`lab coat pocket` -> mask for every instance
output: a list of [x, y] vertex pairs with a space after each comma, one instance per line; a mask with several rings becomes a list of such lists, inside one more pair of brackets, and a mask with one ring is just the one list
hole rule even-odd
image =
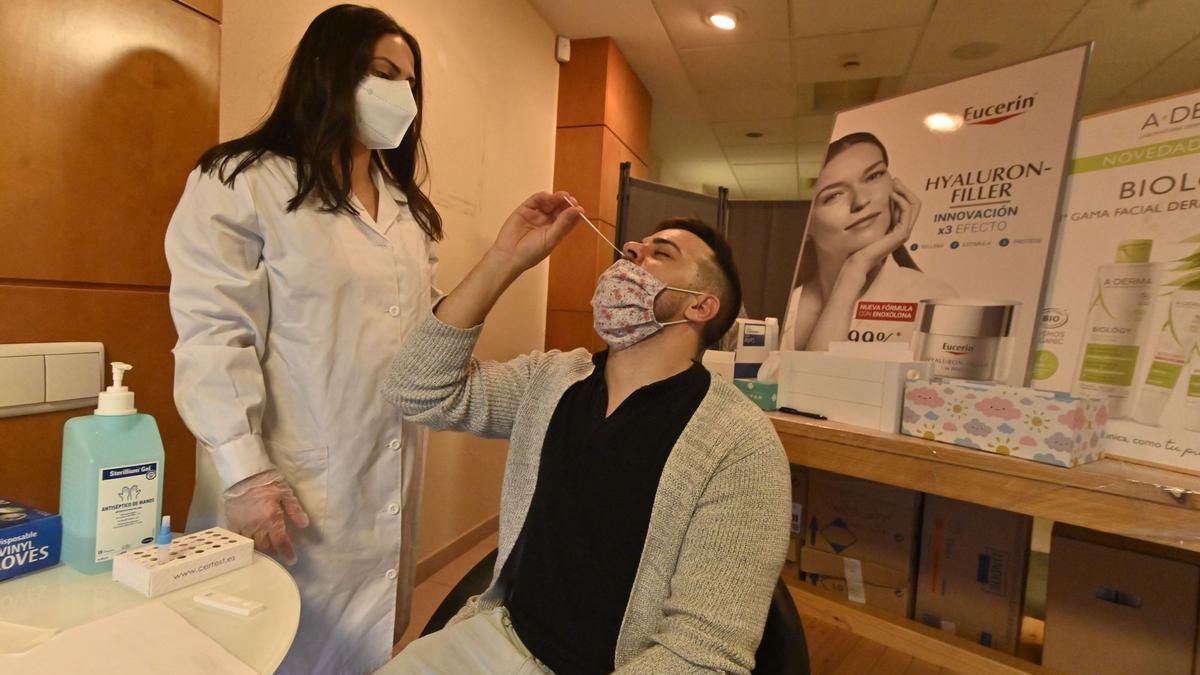
[[328, 447], [303, 448], [299, 449], [290, 447], [271, 441], [266, 441], [267, 449], [273, 461], [283, 474], [293, 489], [302, 507], [311, 519], [310, 529], [319, 532], [327, 514], [328, 488]]

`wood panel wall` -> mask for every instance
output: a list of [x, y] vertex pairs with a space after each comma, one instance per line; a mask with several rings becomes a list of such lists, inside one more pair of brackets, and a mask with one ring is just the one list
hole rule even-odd
[[[168, 311], [169, 274], [163, 251], [163, 235], [188, 173], [201, 153], [218, 140], [219, 0], [3, 0], [0, 4], [0, 124], [5, 142], [0, 162], [0, 282], [0, 343], [71, 341], [103, 341], [107, 360], [125, 360], [135, 367], [126, 380], [135, 391], [137, 408], [156, 417], [166, 448], [164, 511], [184, 523], [194, 480], [194, 440], [177, 415], [172, 396], [174, 329]], [[82, 410], [0, 419], [0, 495], [55, 512], [58, 506], [62, 429], [67, 418], [91, 412]]]
[[[554, 190], [566, 190], [576, 197], [594, 222], [611, 241], [615, 236], [620, 163], [632, 162], [631, 175], [644, 179], [648, 174], [651, 100], [648, 92], [610, 37], [571, 41], [571, 61], [560, 68]], [[593, 331], [590, 301], [599, 274], [613, 262], [615, 252], [585, 226], [580, 226], [557, 247], [550, 259], [546, 338], [546, 349], [570, 349], [583, 346], [595, 352], [605, 345]]]

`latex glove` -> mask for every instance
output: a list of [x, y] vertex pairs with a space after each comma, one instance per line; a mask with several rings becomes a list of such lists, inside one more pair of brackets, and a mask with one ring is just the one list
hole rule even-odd
[[258, 550], [265, 552], [276, 551], [287, 565], [295, 564], [296, 558], [294, 547], [288, 535], [285, 517], [297, 528], [308, 527], [310, 521], [291, 488], [278, 470], [272, 469], [244, 479], [224, 492], [226, 518], [231, 530], [253, 539]]

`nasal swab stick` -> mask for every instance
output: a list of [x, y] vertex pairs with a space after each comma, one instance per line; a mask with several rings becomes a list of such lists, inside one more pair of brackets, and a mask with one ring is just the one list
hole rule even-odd
[[[580, 216], [594, 231], [620, 255], [624, 257], [625, 253], [603, 234], [604, 233], [581, 212]], [[577, 206], [577, 204], [572, 203], [570, 199], [564, 196], [564, 200], [571, 206]]]

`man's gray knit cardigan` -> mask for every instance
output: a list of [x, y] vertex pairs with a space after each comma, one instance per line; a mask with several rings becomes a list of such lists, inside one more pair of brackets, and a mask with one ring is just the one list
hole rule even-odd
[[[784, 560], [790, 523], [790, 477], [785, 453], [766, 416], [725, 379], [712, 376], [709, 390], [672, 450], [658, 484], [645, 543], [617, 641], [614, 662], [618, 673], [666, 675], [677, 673], [750, 672], [773, 590]], [[496, 580], [522, 528], [535, 489], [544, 436], [560, 398], [572, 384], [589, 376], [594, 366], [586, 350], [528, 354], [504, 363], [478, 361], [471, 356], [482, 327], [465, 330], [448, 326], [431, 315], [408, 337], [385, 382], [384, 394], [409, 419], [437, 430], [467, 431], [486, 438], [510, 439], [500, 505], [498, 557], [489, 589], [474, 598], [455, 616], [455, 621], [501, 605], [506, 591]]]

